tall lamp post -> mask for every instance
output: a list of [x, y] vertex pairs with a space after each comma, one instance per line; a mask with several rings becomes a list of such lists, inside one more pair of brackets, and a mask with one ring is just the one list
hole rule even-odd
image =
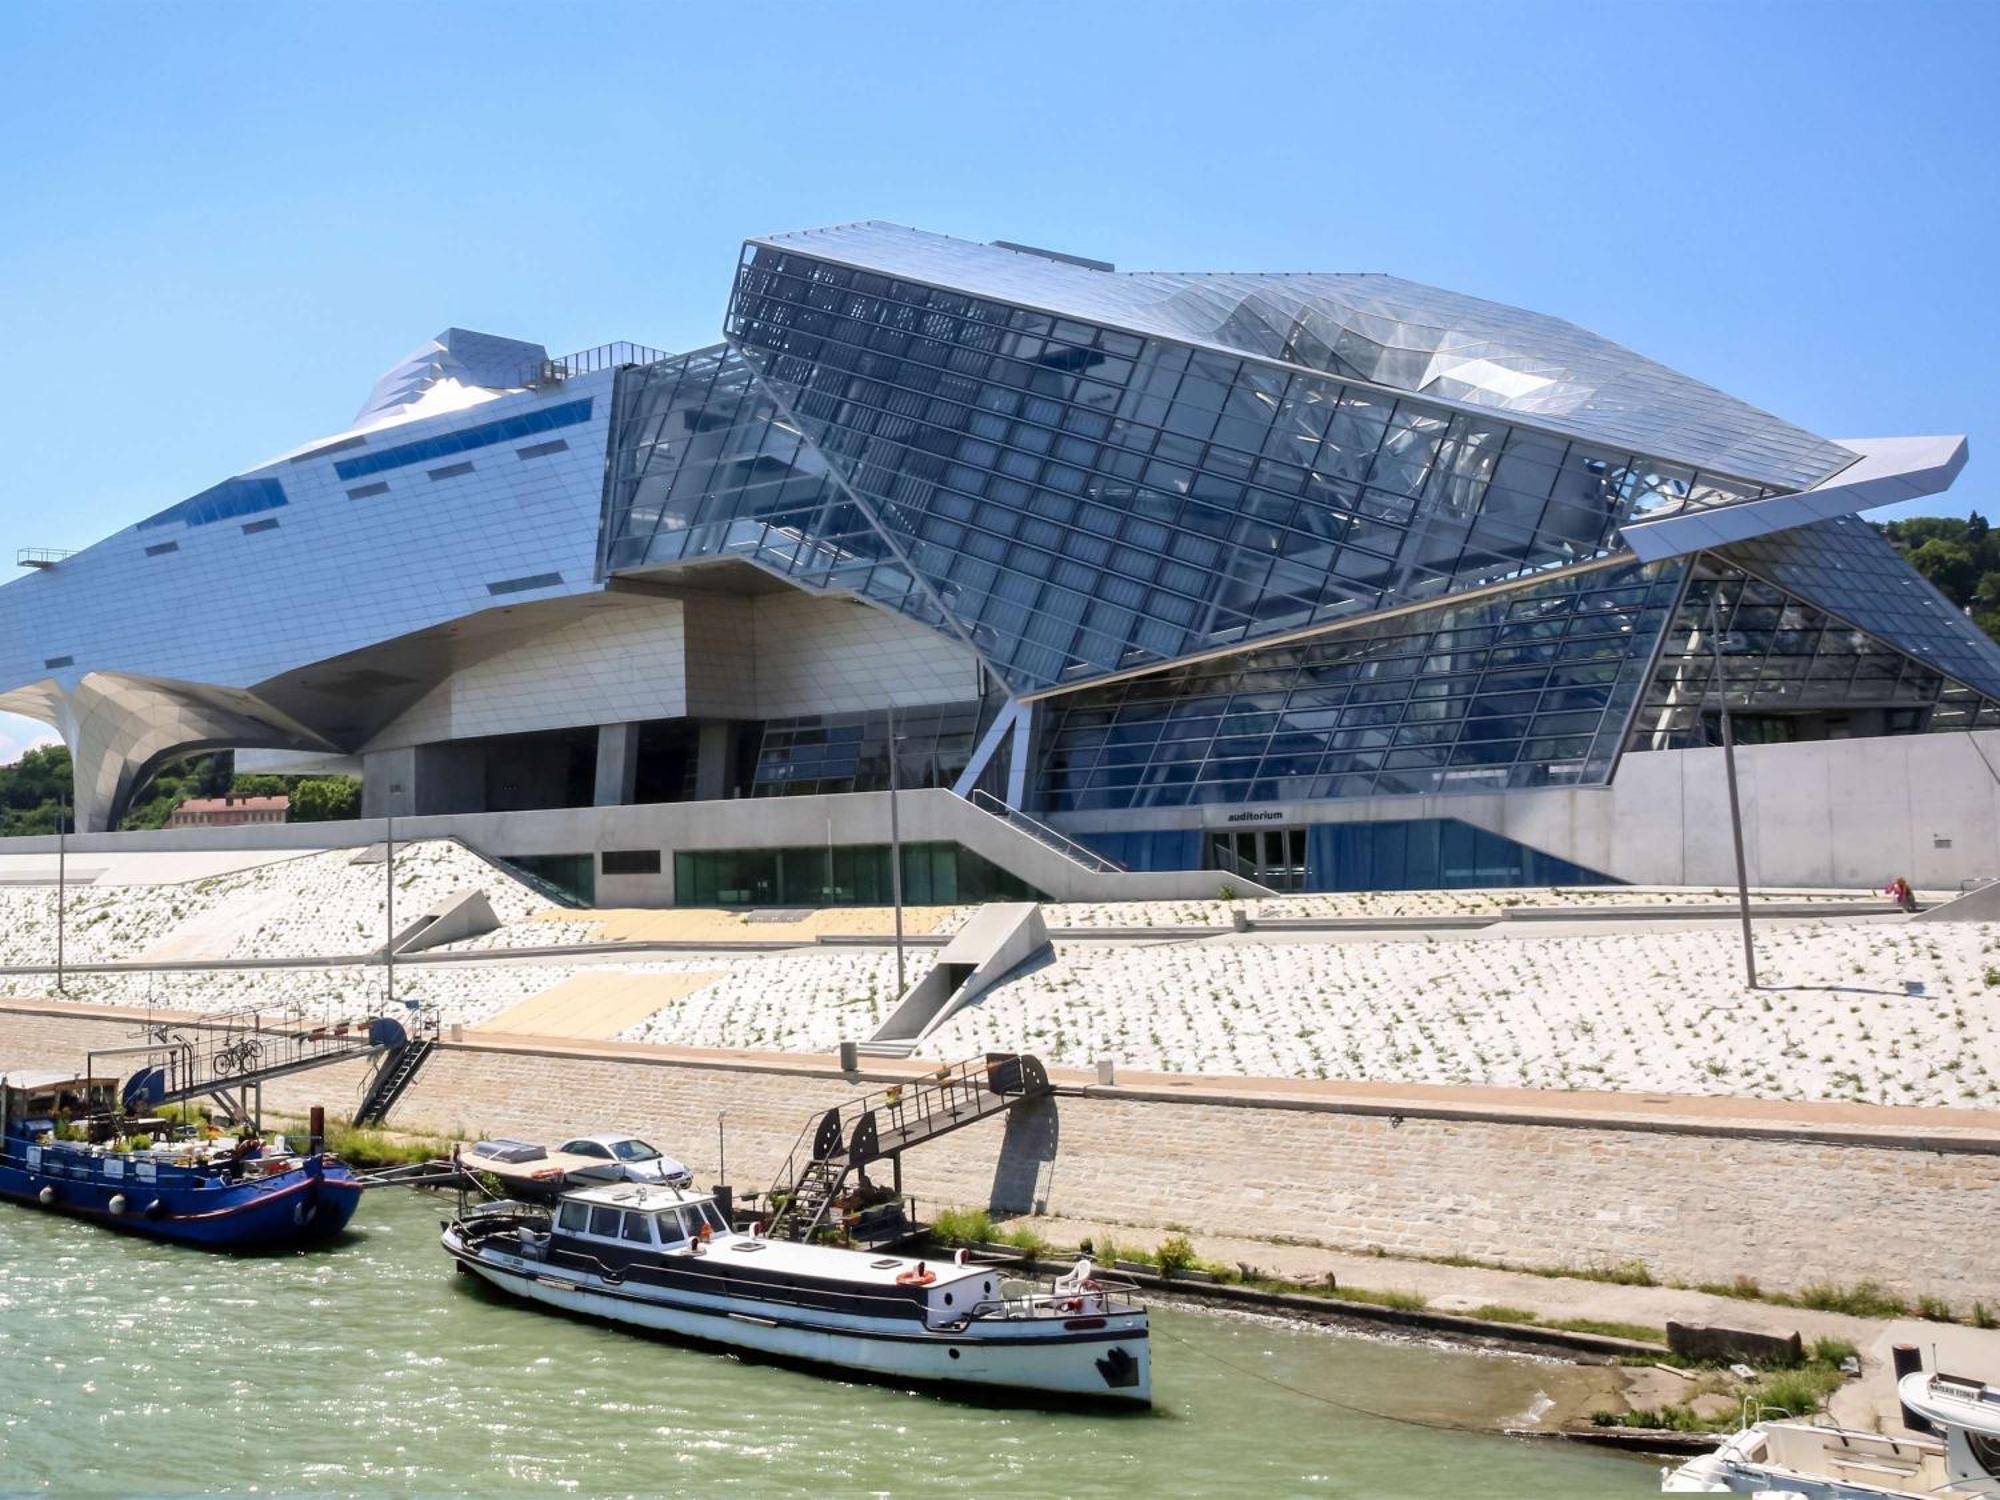
[[59, 995], [65, 993], [65, 918], [66, 896], [66, 830], [68, 818], [68, 796], [58, 791], [58, 885], [56, 911], [56, 988]]
[[1710, 628], [1736, 872], [1746, 979], [1749, 989], [1758, 988], [1752, 932], [1746, 858], [1741, 817], [1732, 723], [1728, 701], [1719, 613], [1720, 580], [1710, 597]]
[[395, 884], [393, 870], [393, 814], [385, 814], [385, 850], [386, 908], [385, 959], [385, 982], [386, 988], [385, 1015], [395, 1004], [394, 947], [395, 936], [394, 907]]
[[889, 806], [891, 841], [892, 876], [897, 994], [899, 1002], [906, 991], [904, 940], [903, 891], [898, 799], [897, 738], [895, 724], [895, 707], [892, 699], [888, 707]]

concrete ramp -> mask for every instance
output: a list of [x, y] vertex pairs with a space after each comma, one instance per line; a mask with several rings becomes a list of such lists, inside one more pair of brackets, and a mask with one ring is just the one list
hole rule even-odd
[[447, 897], [398, 931], [393, 939], [393, 951], [399, 955], [418, 952], [492, 932], [501, 925], [484, 891], [476, 888], [466, 888]]
[[1975, 888], [1947, 901], [1916, 914], [1908, 920], [1916, 922], [2000, 922], [2000, 881], [1994, 881]]
[[906, 1055], [922, 1037], [1017, 967], [1051, 948], [1040, 906], [1034, 903], [1000, 903], [983, 906], [940, 952], [932, 969], [912, 987], [862, 1047], [877, 1054]]

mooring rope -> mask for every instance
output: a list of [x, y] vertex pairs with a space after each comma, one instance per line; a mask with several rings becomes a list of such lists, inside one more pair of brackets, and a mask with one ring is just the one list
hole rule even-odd
[[1361, 1416], [1430, 1430], [1490, 1436], [1504, 1435], [1492, 1428], [1444, 1420], [1393, 1414], [1346, 1402], [1297, 1386], [1250, 1366], [1239, 1364], [1164, 1329], [1155, 1330], [1183, 1347], [1206, 1357], [1235, 1372], [1323, 1405]]

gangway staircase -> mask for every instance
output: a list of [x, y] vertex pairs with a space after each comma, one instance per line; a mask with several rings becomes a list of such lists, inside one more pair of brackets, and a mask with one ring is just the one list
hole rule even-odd
[[374, 1073], [362, 1102], [354, 1115], [353, 1124], [358, 1127], [379, 1125], [411, 1083], [422, 1066], [438, 1046], [436, 1037], [414, 1037], [386, 1054]]
[[135, 1045], [96, 1049], [88, 1055], [92, 1076], [97, 1075], [96, 1058], [118, 1055], [140, 1057], [140, 1065], [125, 1080], [120, 1094], [128, 1113], [194, 1098], [212, 1097], [240, 1122], [254, 1120], [253, 1094], [260, 1106], [262, 1084], [279, 1078], [384, 1051], [408, 1050], [409, 1036], [402, 1022], [386, 1016], [334, 1021], [318, 1018], [299, 1005], [286, 1008], [213, 1012], [184, 1021], [147, 1023]]
[[807, 1123], [769, 1194], [768, 1201], [779, 1205], [767, 1232], [773, 1238], [802, 1242], [811, 1240], [826, 1222], [850, 1175], [880, 1160], [891, 1160], [900, 1197], [902, 1152], [1049, 1095], [1053, 1091], [1041, 1060], [1025, 1054], [996, 1052], [942, 1067], [932, 1074], [865, 1094], [830, 1109]]

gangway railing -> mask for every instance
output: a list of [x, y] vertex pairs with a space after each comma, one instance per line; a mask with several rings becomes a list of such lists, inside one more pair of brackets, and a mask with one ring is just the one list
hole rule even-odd
[[899, 1179], [902, 1152], [1049, 1094], [1052, 1088], [1041, 1060], [1026, 1054], [997, 1052], [942, 1067], [934, 1073], [857, 1096], [818, 1115], [803, 1128], [767, 1198], [779, 1206], [768, 1231], [773, 1238], [809, 1240], [826, 1220], [849, 1174], [884, 1158], [895, 1160]]
[[402, 1045], [387, 1052], [371, 1078], [352, 1122], [355, 1127], [379, 1126], [438, 1046], [436, 1036], [413, 1037]]
[[384, 1016], [320, 1021], [297, 1006], [282, 1009], [212, 1012], [186, 1022], [148, 1025], [138, 1046], [101, 1049], [102, 1054], [138, 1054], [144, 1061], [125, 1080], [121, 1094], [128, 1110], [206, 1096], [225, 1097], [282, 1076], [366, 1055], [379, 1049], [401, 1049], [409, 1040], [403, 1022]]
[[981, 788], [974, 787], [967, 800], [980, 809], [1020, 830], [1061, 856], [1095, 873], [1124, 873], [1125, 867], [1013, 807]]

